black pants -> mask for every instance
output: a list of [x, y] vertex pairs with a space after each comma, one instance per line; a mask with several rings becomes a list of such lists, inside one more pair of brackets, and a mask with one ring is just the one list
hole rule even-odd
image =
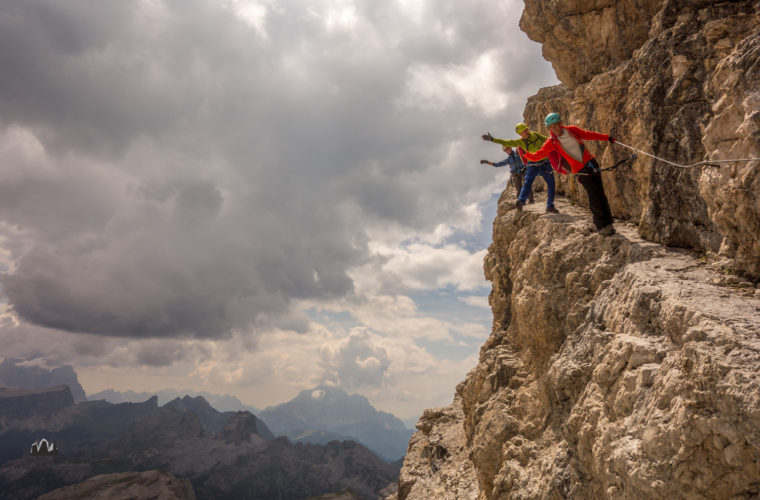
[[[589, 201], [589, 207], [593, 217], [593, 221], [598, 231], [599, 230], [613, 223], [613, 219], [606, 195], [605, 194], [601, 175], [598, 164], [595, 159], [591, 159], [578, 173], [587, 175], [578, 175], [577, 179], [586, 191]], [[594, 169], [588, 164], [593, 164]]]
[[[519, 200], [519, 197], [522, 189], [523, 181], [525, 177], [525, 171], [519, 173], [511, 173], [511, 179], [516, 191], [517, 196]], [[529, 203], [534, 203], [533, 193], [531, 189], [528, 199]]]

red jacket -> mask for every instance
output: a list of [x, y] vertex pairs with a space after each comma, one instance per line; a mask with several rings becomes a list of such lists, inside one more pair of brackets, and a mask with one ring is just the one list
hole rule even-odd
[[[580, 171], [587, 162], [594, 158], [585, 146], [583, 140], [608, 140], [610, 135], [585, 130], [575, 126], [562, 126], [563, 129], [571, 134], [580, 144], [583, 155], [581, 163], [571, 156], [563, 149], [559, 140], [554, 134], [544, 143], [540, 149], [533, 153], [525, 152], [524, 157], [531, 161], [537, 161], [548, 156], [553, 152], [557, 152], [561, 155], [561, 159], [565, 160], [570, 166], [573, 173]], [[553, 165], [560, 173], [564, 173], [560, 167]]]

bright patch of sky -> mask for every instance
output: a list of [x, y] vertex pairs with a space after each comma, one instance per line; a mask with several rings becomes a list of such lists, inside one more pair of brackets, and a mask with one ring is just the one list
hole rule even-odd
[[268, 38], [266, 27], [267, 5], [260, 2], [248, 0], [226, 0], [222, 3], [232, 10], [236, 16], [256, 30], [263, 38]]
[[406, 90], [401, 97], [401, 102], [404, 106], [419, 108], [423, 110], [443, 110], [453, 105], [455, 100], [462, 100], [467, 106], [474, 107], [486, 114], [497, 114], [509, 101], [509, 95], [501, 90], [500, 79], [495, 62], [496, 53], [490, 52], [481, 55], [469, 65], [433, 65], [422, 63], [411, 66], [407, 72]]

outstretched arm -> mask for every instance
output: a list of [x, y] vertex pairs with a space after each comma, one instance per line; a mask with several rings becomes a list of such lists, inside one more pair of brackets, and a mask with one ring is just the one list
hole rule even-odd
[[507, 140], [501, 139], [495, 139], [494, 137], [493, 142], [501, 145], [506, 147], [510, 147], [515, 148], [520, 147], [527, 150], [525, 143], [522, 139]]
[[486, 133], [481, 136], [484, 141], [493, 142], [504, 146], [516, 148], [519, 147], [526, 148], [525, 142], [521, 139], [511, 140], [498, 139], [493, 137], [490, 133]]
[[[576, 126], [568, 126], [564, 127], [571, 131], [574, 135], [580, 139], [585, 140], [593, 140], [606, 141], [610, 140], [610, 135], [596, 132], [592, 131], [588, 131]], [[609, 142], [614, 142], [614, 138], [613, 140]]]
[[487, 160], [480, 160], [481, 165], [482, 164], [487, 164], [496, 167], [501, 167], [508, 164], [508, 158], [498, 163], [494, 163]]
[[542, 146], [542, 147], [533, 153], [526, 151], [523, 154], [524, 158], [530, 161], [538, 161], [544, 159], [550, 152], [556, 150], [551, 140], [547, 139]]

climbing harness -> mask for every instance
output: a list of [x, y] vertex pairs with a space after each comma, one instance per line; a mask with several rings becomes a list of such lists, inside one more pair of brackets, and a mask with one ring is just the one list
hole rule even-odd
[[723, 160], [704, 160], [691, 165], [683, 165], [658, 157], [650, 153], [643, 151], [632, 146], [627, 145], [616, 140], [613, 144], [617, 144], [632, 150], [636, 152], [650, 157], [657, 160], [678, 168], [687, 169], [702, 165], [714, 165], [722, 163], [732, 163], [756, 161], [760, 161], [760, 158], [731, 159]]
[[[598, 173], [606, 171], [610, 171], [620, 167], [627, 162], [635, 160], [638, 154], [634, 153], [629, 156], [619, 161], [610, 167], [604, 168], [598, 168], [590, 167]], [[577, 176], [589, 176], [594, 174], [586, 173], [579, 173], [571, 174]]]
[[629, 156], [619, 161], [612, 166], [610, 167], [600, 169], [600, 171], [609, 171], [617, 168], [629, 161], [633, 161], [637, 158], [637, 154], [634, 152]]

